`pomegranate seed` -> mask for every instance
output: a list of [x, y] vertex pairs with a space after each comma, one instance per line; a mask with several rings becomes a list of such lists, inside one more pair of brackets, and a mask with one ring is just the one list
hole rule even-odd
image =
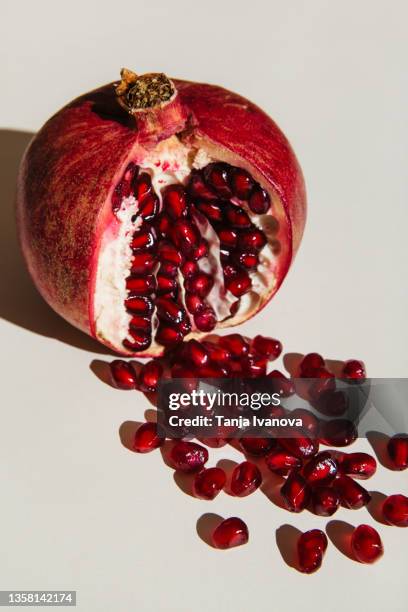
[[123, 192], [126, 198], [132, 193], [132, 189], [138, 176], [139, 168], [134, 162], [130, 162], [126, 168], [124, 175], [121, 182], [123, 186]]
[[354, 555], [357, 560], [362, 563], [375, 563], [383, 554], [383, 547], [381, 539], [377, 531], [373, 527], [363, 524], [357, 527], [353, 532], [351, 538], [351, 548]]
[[187, 363], [193, 363], [197, 367], [204, 366], [208, 364], [209, 358], [208, 352], [204, 346], [199, 342], [195, 339], [189, 341], [184, 345], [182, 353], [182, 357]]
[[183, 334], [183, 337], [191, 332], [191, 324], [189, 319], [186, 315], [185, 317], [177, 326], [178, 330]]
[[313, 486], [317, 484], [329, 484], [336, 476], [338, 472], [338, 464], [329, 451], [324, 451], [319, 453], [304, 466], [303, 475], [309, 485]]
[[246, 170], [239, 168], [234, 168], [230, 173], [230, 184], [233, 194], [238, 198], [242, 200], [247, 200], [254, 186], [254, 182], [250, 174]]
[[320, 422], [321, 424], [319, 436], [320, 442], [328, 446], [343, 447], [347, 446], [353, 443], [359, 435], [353, 422], [347, 419], [332, 419], [332, 420]]
[[167, 347], [167, 346], [171, 346], [182, 342], [183, 338], [183, 334], [179, 330], [169, 326], [163, 325], [159, 325], [156, 335], [156, 339], [157, 343]]
[[357, 382], [363, 382], [366, 377], [365, 367], [362, 361], [356, 360], [350, 360], [345, 362], [342, 372], [342, 377], [350, 381]]
[[148, 315], [152, 313], [154, 308], [152, 301], [148, 297], [142, 296], [131, 296], [126, 299], [125, 304], [126, 308], [132, 313], [142, 315]]
[[351, 509], [358, 509], [366, 505], [371, 501], [371, 495], [362, 486], [349, 477], [344, 475], [342, 475], [336, 479], [333, 486], [339, 495], [341, 504], [345, 507]]
[[134, 315], [130, 321], [129, 327], [138, 330], [151, 331], [151, 327], [152, 327], [150, 318], [137, 315]]
[[196, 208], [203, 214], [212, 222], [222, 222], [223, 218], [223, 214], [220, 207], [217, 203], [213, 202], [207, 202], [199, 202], [195, 204]]
[[207, 305], [194, 314], [194, 322], [196, 327], [201, 331], [207, 332], [211, 331], [215, 328], [217, 321], [215, 313], [211, 306]]
[[198, 274], [199, 270], [198, 264], [194, 261], [186, 261], [181, 267], [181, 271], [182, 275], [186, 278], [190, 278]]
[[205, 308], [204, 302], [200, 296], [187, 293], [186, 292], [185, 298], [185, 302], [187, 310], [192, 314], [196, 314], [203, 311]]
[[310, 378], [314, 378], [317, 371], [325, 367], [325, 362], [323, 358], [320, 354], [316, 353], [310, 353], [305, 355], [300, 363], [299, 368], [301, 377]]
[[384, 518], [389, 524], [400, 527], [408, 527], [408, 497], [401, 494], [393, 494], [385, 499], [382, 509]]
[[202, 342], [203, 345], [207, 351], [210, 361], [220, 365], [224, 365], [224, 366], [228, 365], [231, 360], [231, 354], [229, 350], [219, 345], [214, 344], [210, 342]]
[[190, 253], [189, 257], [194, 261], [196, 261], [205, 257], [207, 257], [209, 250], [208, 242], [205, 239], [201, 239], [197, 247], [193, 248]]
[[319, 431], [319, 421], [315, 415], [307, 409], [298, 408], [290, 412], [291, 419], [301, 419], [303, 429], [312, 437], [316, 437]]
[[302, 461], [298, 458], [286, 451], [278, 448], [271, 451], [265, 458], [265, 462], [267, 466], [271, 471], [280, 475], [285, 476], [294, 469], [299, 469], [302, 465]]
[[271, 361], [277, 359], [280, 355], [282, 351], [282, 345], [280, 341], [272, 338], [263, 336], [258, 334], [252, 341], [251, 346], [251, 350], [258, 354], [263, 355]]
[[231, 485], [230, 485], [232, 493], [237, 496], [242, 497], [246, 496], [252, 493], [257, 489], [258, 489], [262, 482], [262, 476], [260, 471], [256, 465], [246, 460], [234, 468], [231, 478]]
[[156, 217], [159, 211], [160, 207], [159, 199], [156, 195], [152, 194], [144, 197], [142, 201], [140, 202], [138, 210], [138, 215], [145, 221], [150, 221]]
[[269, 210], [270, 206], [270, 198], [268, 194], [264, 189], [257, 185], [253, 190], [250, 196], [248, 204], [251, 211], [257, 214], [265, 214]]
[[157, 299], [156, 304], [157, 310], [157, 314], [159, 318], [170, 322], [178, 324], [184, 319], [185, 315], [185, 311], [180, 305], [173, 301], [163, 297]]
[[195, 476], [193, 486], [194, 495], [202, 499], [213, 500], [220, 492], [224, 488], [226, 481], [226, 474], [221, 468], [213, 467], [212, 468], [204, 469]]
[[186, 215], [188, 211], [187, 197], [183, 187], [177, 184], [173, 184], [168, 186], [164, 191], [163, 196], [163, 205], [166, 212], [172, 219], [177, 219]]
[[247, 525], [240, 519], [236, 517], [232, 517], [223, 521], [214, 531], [212, 535], [212, 541], [214, 546], [219, 549], [226, 549], [242, 545], [248, 543], [249, 535]]
[[117, 388], [125, 390], [132, 390], [136, 388], [137, 381], [135, 372], [129, 363], [125, 361], [121, 360], [113, 360], [110, 365], [110, 369], [113, 383]]
[[152, 253], [146, 252], [142, 252], [140, 253], [136, 253], [133, 257], [131, 265], [131, 274], [139, 274], [150, 273], [156, 265], [156, 261], [155, 257]]
[[229, 186], [229, 168], [227, 164], [221, 163], [212, 163], [205, 167], [204, 172], [204, 176], [206, 181], [219, 195], [228, 199], [233, 195]]
[[367, 479], [371, 477], [375, 474], [377, 467], [377, 463], [374, 457], [366, 453], [360, 452], [345, 454], [341, 457], [340, 468], [342, 473], [358, 479]]
[[173, 264], [178, 267], [182, 264], [183, 260], [182, 256], [176, 248], [170, 243], [162, 242], [158, 248], [158, 256], [161, 262], [168, 262]]
[[320, 516], [332, 516], [338, 509], [340, 502], [339, 494], [334, 489], [326, 486], [318, 487], [312, 490], [311, 506], [314, 513]]
[[156, 236], [154, 230], [151, 228], [147, 228], [141, 225], [141, 229], [135, 232], [130, 245], [132, 250], [148, 249], [153, 247], [156, 243]]
[[139, 427], [135, 434], [133, 446], [134, 451], [141, 453], [146, 453], [150, 452], [159, 447], [163, 445], [165, 439], [159, 435], [156, 423], [146, 422]]
[[193, 294], [197, 295], [203, 298], [207, 296], [211, 290], [214, 284], [213, 278], [208, 274], [204, 272], [199, 272], [197, 275], [192, 277], [185, 280], [184, 285], [187, 292]]
[[245, 357], [249, 352], [250, 346], [243, 336], [237, 333], [223, 336], [219, 339], [219, 345], [229, 351], [233, 358], [238, 358]]
[[135, 198], [139, 202], [143, 200], [143, 198], [152, 193], [152, 184], [150, 175], [146, 173], [142, 173], [134, 182], [132, 186]]
[[197, 170], [193, 170], [190, 176], [190, 180], [188, 186], [188, 190], [190, 194], [193, 198], [197, 198], [205, 200], [212, 200], [216, 199], [216, 192], [206, 185], [203, 179], [201, 172]]
[[246, 454], [250, 454], [256, 456], [263, 456], [270, 452], [272, 448], [276, 445], [276, 441], [272, 438], [258, 437], [254, 437], [244, 436], [239, 441], [240, 445]]
[[397, 434], [391, 438], [388, 442], [387, 448], [389, 456], [395, 469], [400, 470], [405, 470], [408, 466], [408, 435], [404, 434]]
[[314, 382], [309, 390], [310, 397], [313, 401], [318, 402], [322, 401], [324, 397], [328, 394], [332, 394], [336, 388], [336, 384], [334, 375], [324, 368], [320, 368], [314, 372], [313, 377], [319, 379]]
[[226, 377], [228, 373], [225, 369], [219, 366], [208, 364], [210, 365], [201, 366], [198, 371], [200, 378], [219, 378]]
[[138, 381], [140, 390], [146, 393], [149, 392], [153, 392], [157, 391], [159, 381], [163, 373], [163, 368], [159, 362], [155, 360], [153, 360], [143, 365], [139, 373]]
[[155, 227], [158, 235], [163, 238], [167, 237], [170, 233], [171, 228], [173, 224], [173, 223], [169, 217], [165, 213], [161, 213], [155, 222]]
[[281, 489], [281, 494], [286, 507], [289, 511], [297, 513], [301, 512], [308, 504], [310, 497], [310, 490], [309, 486], [302, 476], [297, 472], [291, 472]]
[[247, 252], [234, 252], [231, 257], [234, 264], [241, 266], [248, 270], [254, 269], [258, 266], [259, 262], [259, 258], [258, 253], [249, 251]]
[[230, 204], [226, 204], [224, 208], [225, 208], [225, 213], [226, 219], [231, 226], [235, 228], [249, 228], [252, 226], [252, 222], [246, 212], [240, 207], [236, 205]]
[[240, 270], [237, 274], [230, 278], [225, 278], [225, 285], [226, 289], [232, 293], [236, 297], [240, 297], [246, 293], [250, 290], [252, 286], [252, 282], [248, 274], [245, 270]]
[[328, 416], [334, 417], [343, 415], [346, 411], [348, 407], [348, 399], [347, 394], [342, 391], [326, 392], [320, 399], [319, 404], [319, 411]]
[[267, 358], [259, 355], [249, 355], [243, 359], [242, 364], [242, 370], [245, 377], [252, 378], [257, 378], [261, 377], [266, 376], [267, 366]]
[[168, 262], [162, 262], [159, 269], [159, 273], [160, 275], [165, 276], [169, 278], [176, 278], [178, 273], [178, 268], [175, 264]]
[[299, 538], [297, 546], [299, 565], [300, 571], [307, 574], [313, 573], [321, 567], [324, 554], [327, 548], [328, 543], [326, 535], [320, 529], [314, 529], [301, 534]]
[[140, 295], [146, 295], [150, 294], [154, 292], [156, 288], [156, 278], [152, 275], [146, 275], [142, 276], [131, 276], [126, 279], [126, 287], [129, 292]]
[[188, 256], [191, 252], [199, 243], [201, 237], [197, 227], [188, 221], [179, 218], [174, 224], [171, 230], [172, 237], [175, 244], [182, 252], [184, 254]]
[[176, 293], [177, 289], [177, 282], [175, 278], [170, 278], [159, 273], [156, 278], [157, 282], [157, 291], [156, 289], [157, 295], [163, 296], [166, 294], [172, 295]]
[[288, 397], [294, 394], [295, 390], [292, 381], [283, 374], [279, 370], [274, 370], [267, 375], [268, 378], [272, 379], [273, 383], [273, 392], [277, 393], [282, 397]]
[[128, 333], [131, 339], [127, 338], [123, 341], [123, 346], [128, 349], [134, 352], [140, 351], [144, 350], [150, 346], [151, 342], [151, 337], [150, 332], [130, 328]]
[[258, 228], [243, 230], [240, 236], [240, 245], [244, 249], [251, 249], [259, 251], [267, 244], [267, 240], [265, 234]]
[[294, 437], [279, 437], [278, 441], [281, 446], [290, 453], [302, 460], [310, 458], [318, 453], [319, 445], [315, 439], [310, 438], [307, 432], [299, 428], [294, 432]]
[[181, 440], [181, 441], [176, 442], [171, 450], [170, 457], [175, 467], [175, 468], [187, 473], [200, 470], [208, 460], [208, 450], [204, 447], [195, 443]]
[[238, 240], [238, 236], [237, 232], [231, 229], [224, 229], [219, 230], [218, 235], [219, 240], [222, 247], [229, 248], [234, 248], [237, 244]]

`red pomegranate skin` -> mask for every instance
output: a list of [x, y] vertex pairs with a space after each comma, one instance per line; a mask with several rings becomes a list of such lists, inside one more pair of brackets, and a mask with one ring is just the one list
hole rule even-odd
[[[17, 188], [17, 216], [21, 246], [31, 275], [39, 291], [52, 308], [69, 322], [95, 337], [94, 296], [97, 259], [104, 229], [115, 222], [111, 202], [112, 192], [130, 160], [137, 162], [160, 141], [193, 125], [195, 138], [204, 138], [216, 147], [221, 145], [235, 163], [240, 163], [272, 188], [273, 194], [281, 200], [282, 208], [279, 218], [282, 249], [276, 274], [275, 293], [285, 277], [302, 237], [306, 214], [305, 188], [301, 171], [295, 156], [286, 138], [272, 119], [256, 106], [244, 98], [219, 86], [174, 80], [179, 95], [167, 105], [136, 126], [135, 122], [118, 104], [112, 83], [79, 97], [51, 117], [32, 140], [24, 156], [20, 169]], [[124, 355], [130, 352], [111, 346]], [[106, 339], [98, 337], [100, 341], [110, 346]]]

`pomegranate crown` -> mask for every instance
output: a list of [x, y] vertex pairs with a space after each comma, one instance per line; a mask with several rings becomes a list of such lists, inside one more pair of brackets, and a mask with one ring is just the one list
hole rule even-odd
[[164, 104], [172, 99], [175, 94], [175, 89], [174, 85], [168, 77], [163, 73], [147, 73], [143, 75], [138, 75], [129, 69], [123, 68], [121, 71], [121, 79], [120, 83], [115, 85], [115, 91], [121, 105], [128, 113], [132, 115], [140, 111]]

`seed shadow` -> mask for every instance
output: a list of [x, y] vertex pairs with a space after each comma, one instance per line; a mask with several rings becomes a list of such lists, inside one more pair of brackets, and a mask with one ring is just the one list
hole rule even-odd
[[390, 437], [381, 432], [377, 431], [367, 431], [366, 436], [370, 444], [373, 449], [380, 464], [384, 467], [390, 470], [395, 471], [395, 467], [392, 463], [388, 454], [387, 447], [388, 442], [390, 439]]
[[382, 509], [383, 504], [387, 496], [381, 492], [375, 491], [370, 491], [371, 499], [367, 506], [366, 506], [368, 511], [372, 518], [378, 522], [383, 525], [390, 526], [385, 520], [383, 516]]
[[232, 491], [230, 487], [231, 483], [231, 476], [233, 471], [238, 464], [237, 462], [229, 459], [222, 459], [217, 462], [216, 466], [224, 470], [226, 477], [226, 483], [223, 490], [227, 495], [231, 496], [236, 497]]
[[166, 440], [163, 445], [163, 446], [160, 447], [160, 452], [162, 456], [163, 460], [164, 463], [169, 467], [174, 470], [175, 469], [170, 457], [170, 454], [173, 447], [177, 440]]
[[351, 536], [355, 528], [350, 524], [344, 521], [338, 520], [332, 520], [326, 524], [326, 531], [330, 540], [339, 551], [348, 558], [354, 561], [356, 560], [351, 550]]
[[184, 473], [176, 469], [173, 476], [174, 481], [180, 490], [187, 495], [196, 498], [193, 492], [193, 483], [195, 474]]
[[267, 472], [263, 471], [263, 480], [260, 489], [263, 494], [275, 505], [280, 508], [287, 510], [285, 506], [284, 501], [280, 492], [282, 487], [285, 480], [284, 478], [276, 474], [274, 474], [268, 470]]
[[286, 353], [283, 357], [283, 364], [288, 373], [293, 377], [297, 377], [298, 373], [299, 365], [304, 355], [300, 353]]
[[116, 388], [113, 383], [109, 366], [108, 362], [100, 360], [93, 360], [89, 366], [90, 369], [97, 378], [102, 382], [113, 388]]
[[300, 571], [297, 556], [297, 542], [302, 532], [293, 526], [288, 524], [285, 524], [276, 529], [275, 536], [277, 546], [284, 562], [290, 567], [299, 571]]
[[196, 527], [196, 531], [201, 540], [209, 546], [215, 548], [212, 541], [212, 535], [214, 531], [217, 527], [223, 520], [222, 516], [212, 513], [205, 513], [197, 520]]
[[40, 335], [51, 338], [83, 350], [99, 354], [113, 354], [110, 350], [69, 324], [49, 307], [37, 291], [27, 271], [18, 243], [15, 218], [15, 191], [18, 169], [23, 153], [34, 134], [29, 132], [5, 129], [0, 129], [0, 195], [2, 203], [0, 210], [0, 274], [3, 289], [0, 293], [0, 317], [19, 327]]
[[119, 428], [119, 437], [122, 445], [128, 450], [135, 452], [133, 444], [135, 434], [137, 430], [142, 424], [141, 422], [129, 421], [124, 421]]

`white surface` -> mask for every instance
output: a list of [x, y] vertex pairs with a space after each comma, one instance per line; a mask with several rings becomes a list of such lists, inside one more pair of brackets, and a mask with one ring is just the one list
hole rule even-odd
[[[407, 147], [406, 27], [408, 10], [403, 0], [329, 3], [322, 0], [282, 2], [208, 2], [196, 4], [186, 1], [109, 3], [72, 0], [66, 3], [2, 1], [0, 35], [2, 92], [0, 99], [1, 143], [1, 264], [2, 412], [0, 471], [2, 504], [0, 589], [77, 589], [80, 612], [140, 611], [184, 611], [313, 610], [322, 605], [333, 610], [406, 611], [408, 601], [405, 587], [408, 531], [379, 526], [387, 552], [381, 562], [370, 568], [351, 562], [330, 545], [322, 570], [314, 576], [302, 576], [283, 563], [275, 542], [275, 529], [286, 522], [301, 529], [324, 525], [326, 521], [304, 512], [300, 517], [277, 509], [261, 492], [241, 501], [222, 494], [213, 504], [196, 500], [180, 492], [159, 453], [141, 457], [128, 452], [119, 441], [118, 428], [125, 420], [142, 420], [148, 402], [137, 393], [120, 393], [101, 383], [88, 368], [92, 360], [100, 357], [97, 346], [50, 313], [32, 288], [22, 268], [14, 238], [11, 206], [16, 165], [29, 136], [6, 130], [35, 131], [59, 107], [83, 91], [116, 78], [123, 64], [140, 72], [160, 69], [174, 76], [222, 84], [254, 100], [277, 120], [295, 147], [306, 176], [310, 209], [306, 233], [296, 264], [270, 307], [241, 329], [250, 335], [261, 331], [281, 337], [287, 351], [320, 351], [328, 357], [362, 357], [371, 376], [406, 376], [408, 371], [406, 311], [407, 211], [406, 155]], [[249, 524], [251, 539], [247, 547], [221, 553], [208, 547], [196, 536], [195, 523], [203, 512], [242, 516]], [[406, 476], [381, 469], [369, 485], [372, 490], [408, 493]], [[342, 511], [335, 517], [353, 523], [374, 522], [365, 509], [357, 512]]]

